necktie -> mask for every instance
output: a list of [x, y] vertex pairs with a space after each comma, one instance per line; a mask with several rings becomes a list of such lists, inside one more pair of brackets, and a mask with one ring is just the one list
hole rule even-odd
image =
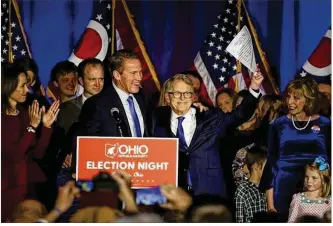
[[[178, 121], [177, 134], [176, 134], [179, 139], [179, 141], [182, 145], [183, 146], [187, 149], [188, 149], [188, 148], [185, 137], [183, 128], [182, 123], [184, 121], [185, 117], [181, 116], [179, 118], [178, 116]], [[190, 174], [189, 170], [187, 170], [187, 183], [190, 187], [192, 185], [191, 181]]]
[[183, 126], [182, 125], [183, 120], [184, 122], [185, 117], [181, 116], [182, 117], [178, 117], [178, 123], [177, 132], [176, 136], [178, 137], [181, 144], [183, 146], [187, 149], [188, 148], [186, 142], [184, 134]]
[[141, 131], [140, 124], [137, 114], [135, 110], [133, 98], [132, 96], [129, 96], [127, 100], [129, 104], [129, 107], [132, 118], [134, 122], [135, 130], [137, 138], [138, 137], [142, 137]]

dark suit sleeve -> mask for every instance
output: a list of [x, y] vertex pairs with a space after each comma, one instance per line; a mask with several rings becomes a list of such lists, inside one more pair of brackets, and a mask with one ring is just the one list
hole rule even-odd
[[86, 136], [101, 135], [101, 121], [102, 115], [101, 110], [100, 108], [92, 98], [89, 98], [84, 104], [81, 110], [81, 112], [79, 118], [80, 126], [80, 130], [79, 135]]
[[67, 133], [70, 127], [73, 123], [77, 121], [80, 111], [80, 109], [74, 104], [70, 102], [64, 102], [60, 107], [57, 124], [58, 124], [60, 128], [64, 129], [65, 133]]
[[260, 96], [257, 98], [253, 96], [249, 91], [247, 96], [246, 95], [239, 106], [232, 112], [230, 113], [224, 113], [220, 110], [218, 114], [218, 118], [217, 122], [219, 127], [223, 126], [224, 128], [231, 127], [236, 128], [242, 124], [250, 119], [254, 112], [256, 108], [258, 100], [259, 100]]

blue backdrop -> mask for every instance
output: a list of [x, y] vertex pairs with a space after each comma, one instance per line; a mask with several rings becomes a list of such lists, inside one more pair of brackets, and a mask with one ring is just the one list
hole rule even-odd
[[[199, 1], [195, 0], [171, 1], [163, 1], [148, 0], [144, 1], [126, 1], [135, 18], [137, 27], [146, 46], [149, 54], [157, 72], [161, 83], [176, 72], [182, 71], [191, 66], [195, 56], [206, 37], [210, 32], [219, 14], [224, 8], [226, 1]], [[331, 25], [331, 0], [325, 0], [247, 0], [247, 8], [255, 25], [263, 47], [267, 54], [268, 59], [271, 65], [279, 73], [280, 88], [284, 88], [288, 81], [292, 79], [297, 70], [303, 65], [327, 30]], [[40, 68], [40, 76], [44, 85], [48, 83], [50, 70], [57, 61], [67, 59], [84, 30], [90, 18], [92, 10], [92, 0], [35, 0], [25, 1], [20, 2], [22, 20], [28, 38], [31, 51]]]

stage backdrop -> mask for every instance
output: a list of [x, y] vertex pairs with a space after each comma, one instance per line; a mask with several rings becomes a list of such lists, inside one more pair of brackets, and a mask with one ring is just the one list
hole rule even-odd
[[[168, 78], [177, 72], [182, 71], [193, 65], [193, 61], [200, 47], [212, 28], [227, 1], [194, 1], [188, 0], [176, 1], [172, 0], [168, 1], [148, 0], [144, 1], [126, 1], [135, 18], [136, 24], [159, 77], [161, 84]], [[290, 79], [291, 80], [310, 55], [331, 24], [331, 0], [299, 0], [295, 1], [289, 0], [247, 0], [246, 4], [257, 30], [264, 50], [272, 67], [279, 75], [279, 85], [282, 90]], [[21, 0], [19, 3], [24, 27], [28, 38], [31, 51], [39, 66], [42, 83], [46, 86], [49, 79], [50, 70], [57, 61], [67, 59], [84, 30], [91, 16], [92, 8], [92, 0]]]

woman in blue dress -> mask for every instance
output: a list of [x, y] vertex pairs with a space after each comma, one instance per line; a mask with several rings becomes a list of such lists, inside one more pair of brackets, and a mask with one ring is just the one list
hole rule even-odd
[[278, 118], [271, 124], [268, 137], [268, 147], [267, 166], [264, 174], [268, 180], [269, 188], [266, 192], [267, 198], [268, 210], [272, 211], [276, 211], [282, 214], [288, 214], [289, 206], [293, 195], [301, 190], [303, 186], [302, 182], [304, 169], [305, 165], [313, 162], [316, 157], [323, 156], [326, 160], [330, 161], [331, 143], [331, 123], [328, 118], [318, 115], [318, 95], [319, 93], [318, 86], [313, 80], [307, 79], [299, 79], [290, 82], [286, 89], [286, 104], [288, 108], [288, 114]]

